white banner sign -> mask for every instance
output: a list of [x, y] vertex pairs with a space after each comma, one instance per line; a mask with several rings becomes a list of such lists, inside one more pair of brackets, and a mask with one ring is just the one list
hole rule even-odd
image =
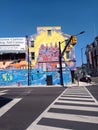
[[26, 41], [25, 37], [18, 37], [16, 38], [0, 38], [0, 51], [15, 51], [13, 50], [17, 51], [21, 51], [25, 50], [25, 41]]

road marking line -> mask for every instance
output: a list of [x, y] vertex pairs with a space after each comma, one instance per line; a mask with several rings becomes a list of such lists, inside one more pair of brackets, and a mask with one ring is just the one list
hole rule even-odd
[[81, 91], [74, 90], [70, 90], [66, 92], [66, 94], [69, 93], [86, 93], [86, 91], [79, 90]]
[[77, 99], [80, 100], [91, 101], [95, 101], [93, 99], [83, 98], [77, 98], [79, 97], [76, 98], [72, 97], [74, 98], [70, 97], [60, 97], [60, 99], [70, 99], [74, 100], [72, 99], [77, 100]]
[[1, 91], [0, 92], [1, 93], [9, 91], [7, 90], [3, 90]]
[[0, 93], [0, 96], [7, 94], [5, 93]]
[[71, 94], [76, 95], [87, 95], [88, 97], [88, 93], [87, 92], [85, 93], [80, 93], [76, 92], [78, 93], [74, 92], [68, 92], [66, 93], [65, 94], [65, 95], [70, 94], [68, 95], [73, 95]]
[[94, 97], [89, 91], [86, 87], [84, 87], [85, 89], [89, 94], [90, 95], [97, 105], [98, 105], [98, 102]]
[[0, 91], [0, 96], [7, 94], [5, 92], [9, 91], [7, 90], [4, 90]]
[[0, 108], [0, 117], [3, 115], [9, 110], [17, 103], [23, 98], [16, 98], [12, 100], [12, 101]]
[[93, 111], [98, 112], [98, 107], [87, 107], [81, 106], [83, 107], [79, 106], [75, 106], [65, 105], [67, 106], [61, 105], [54, 105], [50, 108], [55, 108], [64, 109], [77, 110], [82, 110], [89, 111]]
[[91, 96], [88, 96], [84, 95], [86, 96], [82, 95], [74, 95], [76, 94], [72, 95], [69, 95], [65, 94], [67, 95], [63, 95], [61, 96], [68, 97], [82, 97], [80, 98], [84, 97], [91, 98]]
[[78, 104], [83, 104], [90, 105], [88, 104], [92, 105], [96, 105], [96, 103], [94, 102], [88, 102], [82, 101], [84, 102], [74, 101], [70, 101], [58, 100], [57, 102], [61, 103], [65, 103]]
[[29, 127], [29, 129], [27, 130], [71, 130], [73, 129], [60, 128], [48, 126], [40, 125], [33, 125], [33, 127]]
[[7, 94], [5, 92], [9, 91], [7, 90], [4, 90], [0, 91], [0, 96]]
[[47, 112], [46, 114], [45, 112], [44, 118], [50, 118], [55, 119], [66, 120], [75, 121], [79, 122], [77, 121], [81, 122], [85, 122], [97, 124], [96, 123], [98, 124], [98, 117], [94, 116], [85, 116], [81, 115], [69, 114], [60, 114], [51, 112]]
[[[45, 110], [46, 111], [43, 111], [37, 119], [25, 130], [33, 130], [33, 125], [34, 127], [35, 128], [35, 126], [37, 123], [38, 122], [39, 122], [44, 115], [46, 112], [47, 114], [47, 112], [51, 107], [61, 96], [62, 95], [66, 92], [68, 88], [66, 89], [53, 101]], [[39, 130], [40, 130], [40, 129], [39, 128]], [[34, 130], [35, 130], [35, 129], [34, 129]]]
[[[85, 98], [88, 97], [92, 98], [91, 99], [89, 99], [95, 101], [91, 94], [87, 91], [86, 92], [85, 89], [86, 91], [85, 87], [81, 87], [80, 89], [80, 87], [77, 89], [73, 89], [72, 87], [73, 92], [74, 90], [73, 95], [70, 90], [72, 89], [70, 88], [65, 89], [65, 91], [64, 91], [55, 99], [43, 113], [30, 125], [26, 130], [52, 130], [52, 127], [48, 126], [46, 126], [38, 124], [39, 121], [43, 118], [47, 118], [54, 119], [73, 121], [82, 122], [86, 122], [95, 124], [97, 123], [98, 125], [98, 117], [94, 116], [86, 116], [82, 115], [68, 114], [63, 114], [51, 112], [48, 112], [50, 108], [54, 108], [73, 109], [78, 110], [93, 111], [98, 111], [98, 108], [97, 107], [93, 107], [94, 106], [96, 106], [96, 102], [88, 102], [82, 101], [84, 102], [74, 101], [67, 101], [59, 100], [59, 98], [63, 98], [60, 96], [69, 96], [68, 99], [72, 97], [70, 96], [77, 96], [78, 100], [80, 96], [81, 98], [85, 96], [86, 97], [82, 99], [88, 101], [90, 100]], [[55, 105], [56, 102], [63, 103], [69, 103], [73, 104], [73, 106], [69, 105], [64, 106], [62, 105]], [[74, 104], [81, 104], [92, 105], [92, 107], [85, 107], [79, 106], [74, 106]], [[62, 128], [54, 127], [53, 126], [53, 130], [55, 129], [56, 130], [63, 130]], [[82, 90], [83, 90], [81, 93], [80, 92]], [[81, 94], [79, 95], [78, 95], [79, 93]], [[79, 91], [76, 90], [81, 90]], [[77, 92], [76, 94], [75, 91]], [[83, 92], [84, 90], [85, 92]], [[74, 99], [76, 99], [75, 97]], [[64, 130], [66, 130], [65, 128]]]

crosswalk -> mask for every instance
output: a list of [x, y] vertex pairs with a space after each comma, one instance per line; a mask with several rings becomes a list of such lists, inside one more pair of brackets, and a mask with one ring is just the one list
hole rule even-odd
[[8, 90], [3, 90], [1, 91], [0, 92], [0, 96], [5, 95]]
[[88, 129], [91, 130], [97, 130], [98, 128], [98, 103], [94, 97], [92, 95], [87, 89], [86, 87], [72, 87], [65, 89], [65, 91], [49, 106], [34, 122], [26, 129], [29, 130], [73, 130], [71, 129], [78, 130]]
[[[23, 98], [17, 98], [13, 99], [3, 98], [4, 99], [0, 98], [1, 100], [0, 104], [1, 103], [2, 105], [3, 101], [7, 103], [3, 104], [5, 105], [1, 107], [0, 110], [0, 118], [2, 116], [8, 111], [16, 104]], [[0, 91], [0, 96], [5, 95], [7, 94], [8, 90], [4, 90]]]

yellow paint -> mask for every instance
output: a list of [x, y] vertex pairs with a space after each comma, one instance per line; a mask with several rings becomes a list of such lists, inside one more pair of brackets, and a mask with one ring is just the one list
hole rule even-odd
[[12, 74], [4, 73], [6, 74], [2, 74], [2, 77], [4, 81], [9, 81], [13, 80], [13, 78]]
[[[57, 32], [54, 30], [61, 30], [61, 27], [57, 26], [58, 27], [37, 27], [37, 30], [38, 34], [34, 42], [34, 47], [30, 48], [30, 52], [35, 52], [35, 60], [32, 61], [32, 64], [35, 66], [37, 58], [39, 53], [39, 49], [42, 44], [44, 44], [46, 46], [47, 45], [48, 46], [52, 46], [50, 45], [55, 46], [55, 43], [57, 43], [59, 47], [59, 42], [63, 42], [61, 45], [61, 50], [63, 50], [65, 45], [66, 45], [66, 43], [62, 41], [64, 41], [68, 38], [65, 38], [62, 34], [62, 32]], [[48, 35], [48, 30], [51, 30], [51, 35]], [[66, 55], [64, 56], [65, 58], [66, 60]]]
[[4, 80], [4, 81], [8, 81], [7, 80], [6, 74], [2, 74], [2, 76]]

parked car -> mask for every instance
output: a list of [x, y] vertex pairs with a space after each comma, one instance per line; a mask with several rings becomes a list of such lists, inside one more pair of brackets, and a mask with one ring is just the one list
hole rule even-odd
[[84, 82], [91, 83], [91, 76], [89, 75], [85, 75], [84, 77], [80, 78], [80, 81]]

